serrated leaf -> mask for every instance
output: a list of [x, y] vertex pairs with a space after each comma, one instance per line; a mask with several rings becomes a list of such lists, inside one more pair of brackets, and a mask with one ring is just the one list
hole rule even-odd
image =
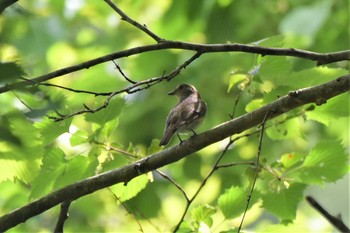
[[102, 126], [106, 123], [116, 118], [120, 115], [125, 104], [125, 101], [121, 98], [114, 98], [116, 99], [112, 99], [107, 107], [97, 112], [93, 113], [89, 113], [85, 115], [85, 120], [91, 122], [97, 123], [98, 125]]
[[72, 118], [64, 120], [65, 121], [55, 122], [48, 118], [44, 118], [41, 122], [38, 122], [34, 123], [35, 128], [37, 128], [41, 134], [43, 146], [45, 146], [51, 143], [58, 137], [62, 134], [69, 131], [69, 128], [71, 124], [72, 120]]
[[122, 183], [110, 187], [110, 189], [119, 199], [122, 202], [126, 201], [134, 197], [146, 187], [149, 181], [147, 175], [142, 175], [133, 179], [126, 184]]
[[78, 181], [93, 175], [95, 175], [96, 168], [98, 165], [98, 161], [96, 157], [89, 157], [78, 155], [67, 161], [65, 165], [65, 168], [62, 173], [57, 179], [55, 183], [55, 189], [60, 188]]
[[331, 142], [322, 142], [316, 145], [310, 152], [305, 159], [304, 162], [299, 171], [301, 181], [308, 184], [322, 184], [325, 182], [333, 182], [342, 177], [347, 173], [348, 169], [348, 157], [345, 152], [343, 148], [338, 141], [333, 141]]
[[6, 63], [0, 63], [0, 81], [3, 82], [9, 81], [12, 80], [12, 81], [21, 77], [24, 75], [25, 75], [25, 73], [22, 68], [17, 63], [13, 62], [10, 62]]
[[0, 152], [0, 182], [8, 180], [15, 181], [13, 180], [19, 179], [26, 184], [28, 184], [33, 180], [37, 174], [39, 170], [40, 164], [40, 159], [39, 159], [42, 154], [40, 148], [36, 147], [32, 148], [15, 149], [10, 147], [11, 150], [8, 152]]
[[61, 149], [57, 148], [50, 148], [45, 152], [40, 171], [37, 177], [33, 180], [32, 184], [32, 188], [30, 196], [30, 199], [35, 199], [40, 197], [50, 192], [53, 188], [56, 180], [62, 173], [65, 168], [65, 154]]
[[212, 218], [211, 216], [216, 213], [216, 209], [213, 207], [209, 205], [202, 205], [193, 209], [191, 212], [192, 219], [195, 221], [195, 229], [198, 230], [201, 226], [201, 222], [204, 222], [206, 226], [210, 228], [212, 226], [213, 222]]
[[61, 188], [67, 185], [75, 182], [82, 179], [95, 174], [96, 167], [98, 166], [98, 160], [94, 157], [76, 156], [69, 160], [66, 159], [66, 155], [61, 149], [57, 148], [50, 148], [45, 154], [39, 175], [34, 179], [32, 186], [32, 191], [30, 195], [30, 198], [34, 199], [42, 196], [56, 189]]
[[11, 118], [11, 121], [9, 121], [10, 127], [13, 134], [15, 136], [20, 140], [22, 145], [26, 147], [31, 147], [42, 144], [40, 139], [39, 141], [40, 135], [39, 130], [37, 129], [33, 126], [33, 122], [25, 118], [23, 115], [15, 113], [8, 118], [10, 120]]
[[70, 142], [71, 146], [75, 146], [86, 143], [88, 142], [88, 138], [89, 136], [87, 132], [80, 130], [77, 131], [73, 134], [72, 134], [70, 138]]
[[[232, 186], [231, 188], [226, 190], [224, 194], [220, 195], [218, 202], [219, 207], [223, 213], [226, 219], [229, 219], [234, 218], [238, 216], [244, 212], [245, 207], [247, 203], [247, 199], [248, 191], [240, 187], [236, 187]], [[257, 196], [258, 198], [257, 192], [254, 192], [251, 199], [250, 204], [250, 208], [257, 200]]]
[[295, 219], [297, 207], [300, 202], [303, 198], [303, 193], [306, 185], [295, 183], [289, 186], [289, 188], [284, 188], [278, 192], [274, 192], [276, 191], [265, 193], [262, 197], [263, 203], [263, 207], [267, 210], [272, 213], [281, 220], [291, 220]]

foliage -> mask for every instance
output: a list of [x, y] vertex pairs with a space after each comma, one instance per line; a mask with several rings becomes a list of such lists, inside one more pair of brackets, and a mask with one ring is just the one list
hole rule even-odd
[[[199, 131], [203, 131], [228, 120], [233, 112], [235, 117], [263, 106], [293, 90], [325, 83], [349, 72], [349, 62], [340, 62], [318, 67], [314, 63], [303, 59], [281, 56], [266, 56], [244, 53], [212, 53], [201, 57], [170, 82], [161, 83], [138, 93], [115, 95], [107, 107], [95, 113], [87, 113], [56, 122], [49, 117], [80, 111], [85, 107], [94, 108], [103, 105], [105, 97], [68, 91], [51, 86], [34, 85], [1, 94], [0, 99], [0, 190], [0, 216], [5, 214], [53, 191], [93, 175], [121, 167], [160, 150], [158, 140], [162, 135], [166, 114], [176, 103], [174, 98], [165, 95], [179, 83], [190, 83], [196, 86], [208, 105], [208, 114]], [[347, 6], [343, 0], [304, 1], [246, 1], [242, 0], [196, 1], [114, 1], [125, 13], [163, 38], [198, 43], [216, 43], [237, 42], [267, 47], [296, 48], [320, 52], [333, 52], [347, 49]], [[349, 173], [349, 94], [342, 94], [322, 105], [308, 104], [267, 122], [266, 136], [263, 142], [259, 175], [244, 225], [245, 229], [272, 231], [278, 231], [288, 224], [294, 229], [295, 225], [309, 231], [306, 214], [309, 210], [302, 199], [315, 185], [323, 187], [342, 178]], [[25, 1], [6, 9], [0, 20], [2, 39], [0, 58], [0, 81], [2, 85], [23, 78], [30, 78], [121, 50], [152, 43], [149, 37], [125, 22], [103, 1]], [[69, 219], [64, 226], [68, 231], [135, 231], [142, 226], [143, 231], [170, 231], [180, 219], [185, 207], [185, 198], [174, 185], [153, 172], [139, 177], [126, 184], [118, 184], [77, 200], [72, 205]], [[242, 165], [218, 169], [210, 178], [192, 205], [180, 227], [179, 232], [197, 231], [204, 232], [231, 232], [236, 230], [242, 217], [256, 168]], [[225, 140], [161, 169], [179, 184], [189, 197], [194, 194], [226, 144]], [[189, 58], [191, 53], [178, 50], [164, 50], [151, 52], [120, 59], [116, 61], [126, 75], [134, 81], [139, 81], [169, 72]], [[51, 80], [46, 83], [84, 90], [105, 93], [119, 90], [130, 84], [120, 74], [113, 63], [109, 62]], [[226, 152], [221, 163], [256, 161], [259, 141], [254, 128], [240, 134], [253, 134], [236, 141]], [[9, 231], [51, 231], [58, 214], [56, 210], [40, 215]], [[349, 188], [344, 186], [342, 191], [335, 193], [333, 199], [345, 200]], [[332, 205], [319, 191], [313, 193]], [[349, 215], [347, 207], [343, 205], [345, 218]], [[327, 224], [320, 232], [332, 229]], [[179, 143], [174, 136], [171, 145]], [[49, 225], [43, 224], [43, 219], [48, 219]]]

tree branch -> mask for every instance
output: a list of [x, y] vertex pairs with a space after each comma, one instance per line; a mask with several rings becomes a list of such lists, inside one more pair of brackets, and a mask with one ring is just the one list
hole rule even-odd
[[323, 215], [332, 225], [340, 231], [345, 233], [349, 233], [350, 231], [350, 230], [344, 223], [341, 219], [333, 216], [318, 203], [313, 197], [309, 196], [307, 196], [306, 199], [312, 207], [313, 207]]
[[122, 93], [127, 92], [125, 93], [131, 94], [142, 90], [147, 89], [156, 84], [163, 81], [169, 81], [178, 75], [182, 69], [184, 69], [201, 55], [200, 53], [196, 53], [182, 64], [175, 68], [173, 71], [166, 75], [163, 75], [159, 77], [155, 77], [138, 82], [134, 83], [131, 85], [125, 88], [115, 92], [105, 93], [100, 93], [96, 95], [108, 95], [103, 105], [100, 106], [93, 109], [89, 108], [84, 104], [85, 109], [65, 115], [61, 114], [58, 114], [59, 117], [53, 116], [48, 117], [52, 119], [57, 122], [71, 117], [85, 113], [94, 113], [99, 111], [105, 108], [109, 105], [110, 100], [115, 96]]
[[[272, 48], [249, 45], [235, 43], [231, 44], [199, 44], [164, 40], [162, 43], [142, 46], [120, 51], [103, 56], [72, 66], [57, 70], [47, 74], [30, 79], [36, 83], [45, 81], [84, 69], [87, 69], [93, 66], [106, 62], [133, 55], [147, 52], [164, 50], [169, 49], [180, 49], [184, 50], [195, 51], [200, 54], [206, 53], [223, 52], [242, 52], [265, 55], [278, 56], [286, 56], [297, 57], [309, 60], [315, 61], [319, 64], [326, 64], [339, 61], [350, 60], [350, 50], [348, 50], [330, 53], [319, 53], [296, 49]], [[22, 88], [31, 84], [26, 81], [20, 81], [0, 87], [0, 94], [14, 89]]]
[[124, 12], [109, 0], [104, 0], [109, 6], [121, 16], [121, 19], [131, 24], [137, 28], [144, 32], [151, 37], [157, 42], [159, 43], [163, 41], [163, 39], [159, 37], [154, 33], [148, 29], [145, 25], [142, 25], [136, 21], [127, 16]]
[[270, 112], [266, 120], [271, 119], [284, 113], [303, 105], [310, 103], [320, 104], [333, 97], [350, 90], [350, 73], [329, 82], [316, 86], [301, 89], [290, 93], [260, 108], [229, 121], [228, 121], [200, 134], [193, 136], [179, 145], [174, 146], [133, 163], [117, 169], [97, 175], [67, 186], [51, 193], [39, 199], [0, 217], [0, 232], [5, 231], [65, 201], [70, 200], [74, 200], [80, 197], [121, 182], [125, 183], [142, 174], [175, 162], [207, 146], [260, 124], [263, 120], [267, 112]]
[[69, 201], [64, 201], [63, 203], [62, 201], [59, 217], [54, 230], [54, 233], [61, 233], [65, 232], [63, 230], [64, 224], [69, 215], [68, 212], [71, 202]]

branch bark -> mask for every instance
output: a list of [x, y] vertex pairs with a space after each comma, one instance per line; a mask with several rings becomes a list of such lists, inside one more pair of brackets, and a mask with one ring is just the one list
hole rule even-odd
[[[147, 52], [164, 50], [169, 49], [180, 49], [184, 50], [195, 51], [200, 54], [219, 52], [242, 52], [265, 55], [278, 56], [286, 56], [297, 57], [309, 60], [316, 61], [318, 65], [331, 63], [334, 62], [346, 60], [350, 60], [350, 50], [348, 50], [330, 53], [317, 53], [298, 49], [272, 48], [250, 45], [234, 43], [232, 44], [203, 44], [189, 43], [177, 41], [163, 40], [160, 43], [142, 46], [120, 51], [96, 58], [79, 64], [54, 71], [50, 73], [33, 78], [32, 82], [37, 83], [45, 81], [71, 73], [84, 69], [86, 69], [99, 64], [117, 59]], [[26, 86], [33, 85], [33, 83], [26, 81], [20, 81], [0, 87], [0, 94], [12, 90], [25, 87]]]
[[59, 204], [68, 200], [74, 200], [80, 197], [121, 182], [126, 183], [132, 179], [142, 174], [175, 162], [209, 145], [260, 124], [263, 120], [266, 113], [269, 113], [267, 120], [273, 118], [300, 106], [310, 103], [315, 103], [318, 105], [324, 103], [329, 99], [340, 94], [350, 90], [350, 73], [327, 83], [290, 92], [285, 96], [258, 109], [226, 122], [200, 134], [196, 135], [185, 141], [180, 145], [174, 146], [155, 154], [149, 156], [136, 162], [120, 168], [94, 176], [73, 184], [69, 185], [46, 196], [30, 203], [5, 215], [0, 218], [0, 232], [5, 231]]

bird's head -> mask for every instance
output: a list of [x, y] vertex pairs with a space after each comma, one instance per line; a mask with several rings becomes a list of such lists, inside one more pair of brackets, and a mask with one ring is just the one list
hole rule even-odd
[[191, 85], [185, 84], [179, 84], [176, 89], [168, 93], [168, 95], [174, 95], [178, 97], [180, 101], [181, 101], [189, 96], [193, 94], [197, 94], [198, 93], [195, 87]]

